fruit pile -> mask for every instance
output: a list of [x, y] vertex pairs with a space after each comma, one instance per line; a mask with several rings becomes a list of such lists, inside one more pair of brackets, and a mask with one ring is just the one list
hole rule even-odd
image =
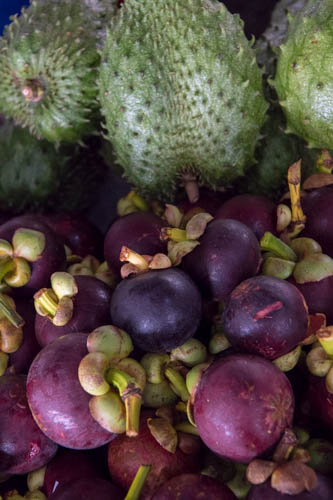
[[212, 0], [33, 0], [5, 28], [0, 43], [0, 500], [64, 500], [193, 500], [333, 500], [333, 172], [332, 84], [329, 46], [333, 12], [332, 0], [267, 2], [265, 20], [275, 5], [269, 25], [250, 40], [246, 13], [253, 22], [254, 6], [240, 9], [246, 24], [227, 2]]

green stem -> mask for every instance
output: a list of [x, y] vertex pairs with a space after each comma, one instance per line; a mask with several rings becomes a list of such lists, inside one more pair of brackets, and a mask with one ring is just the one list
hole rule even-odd
[[177, 395], [185, 402], [189, 399], [190, 395], [187, 389], [185, 380], [180, 373], [176, 370], [170, 367], [167, 367], [165, 371], [165, 375], [172, 385], [172, 388], [174, 388]]
[[53, 295], [53, 291], [50, 289], [45, 289], [35, 300], [35, 301], [48, 316], [54, 317], [56, 314], [58, 307], [58, 303], [52, 295]]
[[188, 422], [181, 422], [177, 424], [173, 427], [177, 430], [175, 431], [179, 431], [197, 436], [199, 436], [199, 432], [195, 426]]
[[260, 246], [262, 250], [272, 252], [279, 257], [286, 260], [297, 262], [297, 256], [290, 246], [285, 243], [280, 239], [275, 236], [270, 232], [265, 232], [263, 236], [260, 241]]
[[138, 500], [147, 477], [150, 471], [151, 467], [151, 465], [141, 465], [138, 470], [134, 479], [130, 487], [124, 500]]
[[9, 258], [9, 259], [2, 263], [2, 264], [0, 267], [0, 282], [2, 282], [2, 281], [6, 275], [7, 274], [15, 270], [15, 264], [12, 258]]
[[25, 323], [24, 319], [10, 306], [9, 306], [4, 297], [0, 292], [0, 309], [1, 311], [11, 323], [11, 324], [17, 328], [22, 327]]

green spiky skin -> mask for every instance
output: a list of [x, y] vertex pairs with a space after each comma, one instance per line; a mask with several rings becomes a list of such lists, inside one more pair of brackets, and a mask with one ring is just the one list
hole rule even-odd
[[294, 134], [285, 134], [286, 123], [282, 111], [279, 107], [272, 107], [269, 113], [269, 117], [262, 130], [263, 137], [256, 150], [257, 163], [249, 169], [245, 171], [246, 177], [242, 178], [238, 183], [237, 188], [238, 192], [244, 192], [265, 195], [273, 201], [278, 202], [283, 194], [288, 191], [287, 175], [289, 166], [300, 159], [302, 160], [302, 181], [310, 175], [316, 172], [316, 160], [319, 155], [320, 151], [306, 147], [306, 143]]
[[[3, 37], [0, 37], [0, 65], [1, 69], [0, 90], [0, 112], [14, 119], [17, 124], [29, 128], [30, 132], [38, 137], [54, 142], [66, 141], [75, 142], [94, 131], [96, 126], [95, 122], [98, 116], [97, 91], [96, 81], [100, 59], [98, 51], [97, 18], [92, 10], [87, 7], [84, 2], [73, 0], [55, 0], [51, 2], [33, 0], [28, 8], [22, 9], [21, 16], [14, 16], [13, 20], [5, 29]], [[23, 96], [24, 89], [31, 88], [32, 83], [38, 90], [38, 97], [32, 100]]]
[[[49, 211], [76, 211], [85, 209], [92, 204], [95, 194], [105, 172], [101, 160], [96, 158], [96, 153], [91, 151], [89, 147], [67, 146], [57, 150], [52, 143], [45, 140], [39, 140], [33, 136], [25, 129], [14, 125], [6, 120], [0, 127], [0, 210], [14, 214], [19, 214], [25, 211], [36, 212]], [[94, 158], [94, 164], [92, 167], [92, 154]]]
[[333, 0], [309, 0], [305, 6], [290, 21], [286, 43], [281, 46], [278, 61], [274, 86], [287, 119], [287, 129], [305, 140], [311, 147], [333, 149], [333, 64], [332, 47]]
[[172, 199], [185, 173], [193, 174], [200, 184], [213, 188], [230, 185], [243, 171], [245, 166], [251, 163], [260, 128], [264, 121], [267, 107], [263, 94], [262, 75], [256, 63], [253, 49], [245, 37], [240, 17], [229, 13], [222, 3], [205, 0], [126, 0], [108, 32], [100, 73], [100, 98], [109, 139], [112, 143], [119, 163], [123, 168], [125, 177], [144, 195], [166, 200]]

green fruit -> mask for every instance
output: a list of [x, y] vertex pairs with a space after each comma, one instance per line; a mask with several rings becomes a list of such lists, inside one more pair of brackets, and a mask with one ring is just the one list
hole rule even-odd
[[309, 0], [301, 10], [290, 21], [286, 43], [281, 46], [278, 61], [274, 86], [287, 119], [287, 129], [307, 141], [310, 147], [333, 149], [333, 58], [332, 53], [333, 0]]
[[0, 65], [1, 69], [0, 90], [0, 112], [15, 120], [17, 124], [29, 128], [30, 132], [39, 137], [55, 142], [65, 141], [75, 142], [94, 131], [98, 117], [97, 90], [96, 81], [100, 59], [97, 46], [100, 42], [99, 29], [101, 25], [100, 14], [86, 5], [93, 0], [80, 1], [76, 0], [33, 0], [28, 8], [22, 9], [21, 16], [15, 16], [0, 38]]
[[[94, 195], [101, 182], [103, 173], [105, 169], [100, 159], [96, 158], [96, 153], [91, 151], [88, 147], [67, 146], [57, 150], [52, 143], [45, 140], [38, 140], [25, 129], [14, 125], [6, 120], [0, 127], [0, 206], [1, 210], [17, 214], [27, 211], [69, 211], [82, 210], [91, 204]], [[92, 165], [92, 155], [95, 159]]]
[[238, 191], [264, 195], [268, 197], [273, 201], [278, 202], [281, 197], [288, 189], [287, 175], [289, 166], [300, 159], [302, 159], [302, 181], [310, 175], [316, 172], [316, 160], [320, 152], [317, 150], [307, 148], [305, 142], [293, 134], [285, 134], [285, 120], [281, 108], [271, 106], [269, 117], [262, 129], [262, 139], [256, 149], [256, 153], [257, 163], [249, 169], [245, 171], [246, 177], [239, 180], [238, 187]]
[[182, 182], [194, 178], [201, 184], [213, 188], [230, 185], [242, 174], [245, 166], [251, 164], [260, 128], [264, 121], [267, 107], [263, 94], [262, 75], [256, 63], [254, 51], [245, 36], [240, 18], [229, 13], [224, 5], [212, 0], [126, 0], [108, 31], [100, 75], [100, 99], [106, 122], [108, 137], [114, 148], [117, 160], [124, 170], [124, 175], [142, 194], [156, 198], [171, 200]]

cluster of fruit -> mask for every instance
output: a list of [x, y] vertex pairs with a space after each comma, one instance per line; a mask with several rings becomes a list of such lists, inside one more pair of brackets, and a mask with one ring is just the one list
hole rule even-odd
[[[332, 0], [280, 0], [272, 16], [272, 24], [258, 41], [247, 41], [241, 19], [216, 0], [54, 0], [31, 0], [30, 6], [13, 19], [0, 38], [0, 148], [2, 164], [0, 168], [0, 402], [0, 498], [16, 500], [148, 499], [267, 500], [329, 500], [333, 498], [333, 308], [333, 179], [330, 64], [325, 51], [329, 40]], [[103, 182], [105, 167], [98, 153], [109, 163], [117, 162], [133, 189], [117, 201], [118, 214], [104, 233], [76, 211], [91, 205], [96, 188]]]

